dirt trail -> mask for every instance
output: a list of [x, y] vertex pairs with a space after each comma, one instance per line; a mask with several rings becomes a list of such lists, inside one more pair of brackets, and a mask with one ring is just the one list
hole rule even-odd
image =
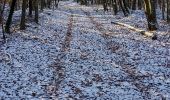
[[[45, 9], [40, 16], [40, 22], [42, 22], [38, 28], [38, 32], [33, 28], [38, 26], [33, 23], [29, 24], [28, 30], [24, 31], [18, 32], [11, 36], [5, 47], [4, 46], [0, 47], [0, 53], [5, 54], [10, 54], [12, 59], [8, 64], [8, 57], [3, 56], [6, 61], [0, 60], [0, 82], [1, 80], [0, 89], [0, 99], [14, 99], [12, 98], [21, 99], [34, 99], [57, 100], [98, 100], [127, 100], [131, 99], [138, 100], [148, 100], [152, 99], [157, 100], [169, 100], [170, 90], [170, 81], [169, 74], [170, 76], [169, 63], [169, 47], [159, 45], [158, 41], [153, 41], [145, 39], [138, 35], [124, 28], [111, 25], [109, 21], [110, 19], [119, 21], [120, 19], [116, 17], [110, 17], [109, 13], [103, 14], [102, 9], [95, 13], [95, 8], [80, 5], [72, 1], [61, 1], [60, 4], [59, 9], [53, 10]], [[134, 24], [129, 19], [124, 21]], [[132, 20], [136, 19], [140, 16], [135, 16]]]
[[[74, 41], [73, 46], [74, 44], [75, 49], [78, 50], [83, 46], [75, 43], [78, 42], [73, 40], [79, 40], [83, 35], [79, 33], [81, 33], [84, 26], [83, 25], [83, 21], [90, 21], [88, 22], [94, 26], [94, 28], [92, 29], [96, 30], [97, 28], [97, 33], [99, 33], [100, 34], [98, 38], [104, 38], [103, 42], [106, 43], [106, 48], [103, 49], [108, 50], [109, 50], [114, 54], [122, 60], [118, 61], [120, 62], [114, 61], [115, 64], [119, 66], [121, 71], [125, 73], [125, 75], [126, 79], [119, 79], [114, 81], [121, 82], [126, 82], [133, 86], [133, 89], [141, 94], [143, 100], [144, 99], [151, 99], [153, 95], [151, 91], [153, 87], [159, 95], [161, 99], [164, 99], [164, 96], [159, 92], [159, 88], [149, 83], [148, 84], [144, 81], [148, 81], [153, 78], [151, 74], [144, 74], [140, 73], [139, 69], [132, 63], [129, 63], [129, 59], [127, 59], [129, 54], [127, 48], [124, 48], [124, 53], [126, 53], [125, 55], [122, 53], [117, 54], [117, 50], [118, 51], [123, 48], [122, 45], [112, 39], [114, 38], [108, 33], [111, 33], [111, 31], [106, 29], [104, 25], [100, 22], [95, 19], [96, 18], [92, 16], [90, 11], [87, 11], [80, 7], [81, 8], [76, 9], [78, 11], [82, 12], [82, 18], [82, 22], [77, 21], [79, 24], [78, 23], [76, 32], [77, 37], [73, 37], [73, 28], [74, 16], [73, 11], [74, 9], [69, 9], [69, 12], [72, 14], [69, 16], [69, 20], [67, 26], [67, 31], [59, 54], [56, 58], [54, 63], [51, 65], [55, 71], [54, 74], [54, 80], [52, 83], [52, 85], [47, 87], [48, 93], [49, 94], [56, 97], [57, 96], [61, 95], [63, 94], [58, 92], [60, 88], [62, 92], [63, 87], [67, 86], [69, 87], [76, 88], [77, 94], [83, 94], [82, 90], [76, 87], [69, 82], [67, 83], [62, 84], [61, 85], [62, 81], [67, 81], [67, 77], [65, 76], [70, 76], [67, 74], [74, 72], [65, 67], [67, 66], [63, 59], [66, 59], [75, 62], [82, 59], [77, 58], [78, 56], [71, 60], [71, 58], [66, 58], [67, 53], [74, 55], [74, 53], [78, 54], [78, 52], [72, 52], [70, 51], [71, 45], [70, 46], [71, 41]], [[81, 41], [80, 39], [80, 41], [85, 43], [86, 47], [89, 41], [87, 40]], [[75, 72], [77, 72], [77, 66], [73, 65], [72, 68], [74, 68]], [[89, 60], [91, 59], [87, 58], [81, 61], [84, 62], [84, 60]], [[81, 75], [85, 72], [81, 69], [78, 70], [82, 71]], [[80, 52], [84, 50], [85, 51], [86, 51], [85, 48], [80, 50]], [[116, 70], [113, 65], [113, 69], [112, 67], [111, 70]], [[89, 55], [93, 52], [89, 51]], [[85, 53], [84, 56], [88, 56], [85, 52]], [[100, 76], [101, 73], [100, 73], [96, 75]], [[92, 36], [87, 35], [88, 38]], [[101, 57], [99, 60], [103, 61], [102, 60]], [[105, 44], [101, 45], [105, 46]], [[97, 79], [98, 77], [95, 76]], [[95, 48], [96, 47], [92, 48], [95, 49]], [[91, 65], [91, 63], [88, 64]], [[76, 80], [71, 81], [72, 82]], [[89, 72], [92, 73], [94, 72]]]
[[63, 60], [62, 60], [66, 55], [68, 51], [69, 53], [70, 47], [70, 42], [71, 42], [73, 37], [72, 36], [73, 22], [73, 18], [74, 16], [72, 11], [71, 9], [69, 10], [71, 15], [69, 16], [69, 20], [67, 25], [68, 29], [67, 27], [67, 32], [63, 42], [62, 45], [60, 52], [56, 58], [54, 63], [51, 65], [50, 66], [55, 70], [53, 74], [54, 74], [54, 79], [52, 83], [50, 83], [52, 84], [46, 87], [47, 93], [48, 94], [50, 95], [50, 99], [51, 98], [55, 97], [59, 95], [58, 90], [60, 87], [61, 82], [64, 80], [65, 76], [65, 68], [64, 64], [65, 64]]
[[[128, 82], [136, 87], [138, 91], [142, 93], [143, 97], [143, 99], [150, 99], [150, 95], [151, 95], [149, 92], [151, 87], [149, 83], [149, 85], [142, 84], [144, 83], [142, 82], [145, 78], [148, 79], [152, 77], [153, 76], [145, 75], [139, 75], [139, 71], [132, 65], [128, 65], [123, 63], [128, 61], [123, 61], [126, 59], [122, 59], [121, 63], [117, 64], [121, 67], [121, 69], [129, 76], [127, 77], [129, 81]], [[86, 16], [90, 19], [91, 23], [93, 23], [94, 24], [96, 29], [101, 33], [102, 33], [102, 37], [106, 38], [107, 40], [105, 41], [109, 41], [111, 39], [107, 37], [110, 35], [107, 33], [111, 33], [105, 29], [103, 25], [104, 24], [102, 24], [99, 22], [95, 21], [95, 18], [92, 16], [91, 16], [90, 12], [86, 11], [82, 9], [80, 10], [83, 11]], [[121, 46], [119, 44], [115, 44], [108, 42], [107, 43], [108, 50], [109, 48], [113, 53], [117, 51], [116, 50], [120, 49]], [[126, 58], [126, 56], [122, 57], [125, 58]], [[161, 97], [164, 97], [161, 95], [160, 93]]]
[[91, 16], [90, 12], [86, 11], [82, 9], [80, 10], [84, 12], [84, 13], [91, 21], [95, 26], [97, 30], [101, 33], [102, 33], [102, 36], [105, 37], [109, 36], [108, 32], [109, 34], [110, 32], [105, 29], [103, 25], [104, 24], [98, 23], [100, 22], [95, 21], [93, 16]]
[[70, 47], [70, 43], [73, 37], [72, 36], [73, 20], [74, 15], [71, 13], [73, 13], [71, 9], [70, 8], [70, 12], [71, 14], [69, 20], [68, 27], [65, 39], [63, 43], [63, 45], [61, 51], [65, 52], [68, 51], [69, 51]]

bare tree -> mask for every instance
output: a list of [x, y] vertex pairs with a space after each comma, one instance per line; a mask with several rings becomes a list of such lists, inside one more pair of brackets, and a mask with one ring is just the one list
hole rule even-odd
[[161, 7], [162, 5], [161, 10], [162, 8], [162, 18], [164, 21], [165, 17], [165, 0], [162, 0], [161, 4], [162, 3]]
[[5, 28], [5, 32], [8, 33], [10, 33], [10, 28], [12, 20], [12, 18], [14, 11], [15, 5], [17, 0], [12, 0], [12, 1], [9, 14], [8, 17]]
[[32, 17], [33, 4], [31, 3], [33, 3], [32, 0], [29, 0], [29, 16]]
[[156, 17], [156, 13], [155, 2], [156, 4], [155, 0], [144, 0], [145, 6], [145, 12], [148, 24], [148, 28], [150, 31], [157, 30], [158, 26], [157, 20]]
[[23, 0], [22, 5], [22, 14], [21, 18], [20, 27], [21, 30], [25, 30], [26, 26], [25, 27], [25, 22], [26, 18], [25, 20], [26, 12], [26, 8], [27, 0]]
[[35, 0], [34, 4], [35, 14], [35, 18], [34, 19], [37, 24], [38, 22], [38, 21], [39, 17], [38, 19], [39, 15], [37, 14], [39, 14], [38, 1], [39, 0]]
[[2, 14], [1, 11], [2, 13], [2, 8], [3, 4], [2, 0], [0, 0], [0, 25], [2, 22]]
[[167, 0], [167, 22], [170, 23], [170, 0]]
[[4, 41], [6, 39], [5, 34], [4, 27], [4, 23], [3, 18], [4, 20], [3, 15], [3, 13], [5, 8], [6, 2], [6, 0], [3, 1], [5, 2], [1, 2], [1, 6], [0, 17], [2, 30], [3, 36]]

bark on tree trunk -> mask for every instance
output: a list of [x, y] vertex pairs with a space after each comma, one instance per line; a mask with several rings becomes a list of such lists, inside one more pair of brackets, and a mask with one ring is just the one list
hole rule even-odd
[[44, 6], [45, 1], [43, 0], [41, 0], [41, 6], [40, 4], [41, 8], [40, 6], [41, 10], [42, 11], [43, 11], [45, 4]]
[[22, 7], [22, 14], [21, 18], [20, 27], [21, 30], [25, 30], [26, 26], [25, 27], [25, 22], [26, 18], [25, 20], [26, 12], [26, 8], [27, 0], [23, 0]]
[[115, 16], [118, 12], [117, 1], [116, 0], [112, 0], [112, 5]]
[[29, 16], [32, 17], [32, 12], [33, 8], [32, 4], [32, 0], [29, 0]]
[[140, 0], [138, 0], [138, 9], [141, 10], [142, 8], [142, 1]]
[[10, 26], [12, 21], [12, 17], [13, 15], [16, 2], [16, 0], [12, 0], [12, 4], [11, 5], [10, 10], [6, 24], [5, 29], [6, 34], [7, 33], [10, 33]]
[[103, 0], [103, 5], [104, 11], [108, 11], [107, 2], [107, 0]]
[[133, 0], [132, 6], [132, 10], [136, 10], [136, 0]]
[[155, 4], [155, 0], [144, 0], [145, 4], [145, 12], [148, 24], [148, 28], [150, 31], [157, 30], [158, 26], [158, 25], [156, 17], [156, 11]]
[[0, 25], [2, 22], [2, 14], [1, 11], [2, 13], [2, 8], [3, 4], [2, 0], [0, 0]]
[[8, 0], [3, 0], [5, 1], [1, 2], [1, 13], [0, 11], [1, 17], [1, 22], [2, 20], [1, 25], [3, 36], [4, 42], [6, 40], [4, 27], [4, 23], [3, 19], [4, 21], [3, 14], [5, 8], [6, 2]]
[[125, 0], [119, 0], [120, 7], [122, 10], [125, 17], [127, 17], [129, 15], [129, 11], [126, 5]]
[[126, 11], [128, 14], [129, 16], [130, 13], [128, 5], [127, 0], [123, 0], [124, 7]]
[[39, 18], [38, 13], [39, 15], [38, 9], [39, 11], [38, 6], [38, 0], [35, 0], [35, 5], [34, 3], [35, 9], [35, 19], [34, 19], [37, 24], [38, 24], [38, 16]]
[[165, 0], [162, 0], [162, 18], [164, 21], [165, 17]]
[[167, 0], [167, 22], [170, 23], [170, 0]]

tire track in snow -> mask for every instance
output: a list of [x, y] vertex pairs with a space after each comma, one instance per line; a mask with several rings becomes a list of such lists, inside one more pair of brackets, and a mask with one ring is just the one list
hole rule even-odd
[[74, 18], [73, 12], [70, 8], [69, 10], [71, 15], [69, 16], [69, 20], [67, 25], [68, 29], [67, 27], [67, 32], [63, 42], [62, 45], [60, 52], [56, 58], [54, 63], [51, 65], [49, 66], [52, 67], [54, 70], [54, 79], [51, 84], [52, 85], [50, 85], [46, 87], [47, 93], [49, 95], [50, 99], [56, 98], [59, 94], [59, 90], [61, 82], [64, 80], [65, 76], [65, 69], [64, 62], [63, 58], [65, 57], [67, 53], [70, 49], [70, 44], [72, 40], [72, 36], [73, 22], [73, 16]]
[[102, 33], [102, 36], [106, 38], [110, 35], [107, 33], [110, 33], [110, 31], [108, 31], [104, 28], [103, 24], [100, 23], [94, 20], [94, 17], [91, 16], [90, 12], [86, 11], [82, 9], [80, 10], [89, 18], [92, 23], [93, 24], [94, 24], [97, 30], [101, 33]]
[[127, 78], [129, 83], [130, 83], [137, 88], [138, 91], [142, 93], [143, 99], [149, 99], [151, 95], [149, 92], [150, 88], [151, 88], [150, 85], [146, 85], [141, 82], [142, 81], [146, 78], [150, 78], [153, 76], [149, 75], [143, 75], [137, 74], [140, 72], [138, 71], [137, 70], [133, 65], [128, 64], [124, 64], [122, 60], [121, 64], [117, 64], [121, 67], [122, 71], [123, 71], [128, 75]]
[[[127, 81], [131, 84], [136, 87], [138, 91], [142, 94], [144, 100], [145, 99], [150, 99], [150, 98], [152, 94], [149, 92], [152, 87], [149, 85], [151, 84], [147, 85], [141, 82], [146, 78], [150, 78], [153, 76], [149, 75], [151, 76], [144, 75], [140, 75], [138, 70], [133, 66], [129, 65], [123, 63], [125, 59], [122, 59], [122, 63], [121, 64], [117, 64], [121, 67], [122, 71], [123, 71], [127, 74], [127, 78], [131, 81]], [[93, 25], [94, 23], [95, 28], [102, 34], [100, 35], [108, 40], [105, 41], [107, 41], [111, 38], [107, 38], [111, 35], [107, 34], [111, 32], [109, 31], [108, 31], [104, 28], [103, 24], [102, 24], [99, 22], [95, 21], [94, 17], [92, 16], [91, 15], [89, 11], [84, 11], [86, 10], [81, 9], [82, 13], [83, 11], [84, 13], [90, 20]], [[111, 52], [114, 52], [119, 49], [119, 45], [109, 44], [111, 43], [107, 42], [107, 48], [108, 46], [110, 50], [114, 50]], [[160, 93], [158, 92], [161, 98], [164, 99], [164, 96]]]
[[73, 18], [74, 16], [72, 11], [70, 9], [71, 14], [69, 20], [68, 27], [65, 39], [63, 43], [61, 51], [62, 50], [64, 52], [69, 51], [70, 47], [70, 44], [73, 37], [72, 34], [73, 22]]

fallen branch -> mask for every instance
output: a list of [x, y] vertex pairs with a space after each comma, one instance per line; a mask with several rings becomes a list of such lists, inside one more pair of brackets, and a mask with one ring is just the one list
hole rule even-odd
[[145, 30], [138, 29], [134, 27], [123, 23], [115, 22], [111, 22], [111, 24], [119, 25], [125, 27], [126, 27], [131, 30], [141, 33], [141, 34], [146, 36], [149, 37], [150, 37], [154, 40], [158, 39], [157, 38], [157, 37], [154, 33], [145, 31]]

